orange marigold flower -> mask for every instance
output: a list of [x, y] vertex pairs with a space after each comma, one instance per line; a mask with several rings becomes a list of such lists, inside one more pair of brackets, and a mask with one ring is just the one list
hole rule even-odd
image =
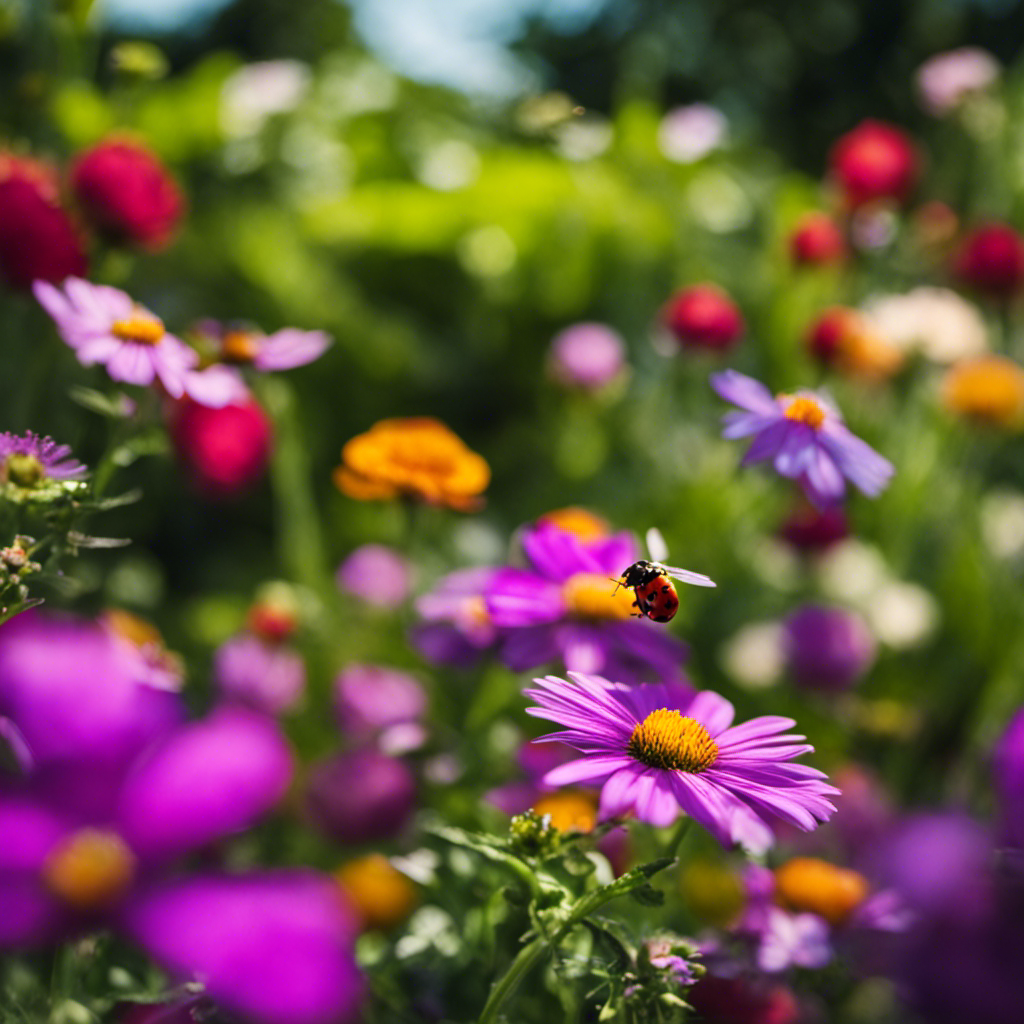
[[584, 508], [576, 506], [571, 506], [565, 508], [554, 510], [543, 515], [539, 518], [538, 523], [550, 523], [562, 530], [573, 534], [581, 540], [589, 541], [608, 536], [610, 529], [608, 521]]
[[1008, 358], [1000, 356], [983, 356], [958, 362], [946, 375], [942, 388], [942, 400], [947, 409], [961, 416], [1006, 429], [1019, 429], [1024, 427], [1024, 368]]
[[365, 929], [388, 929], [402, 922], [410, 913], [417, 900], [416, 890], [408, 878], [393, 867], [388, 859], [381, 854], [373, 853], [346, 863], [335, 871], [335, 877], [347, 897], [360, 915]]
[[818, 858], [801, 857], [792, 859], [778, 868], [775, 873], [775, 897], [777, 902], [791, 910], [814, 912], [833, 925], [841, 925], [869, 894], [868, 880], [855, 871], [838, 867]]
[[383, 419], [366, 432], [349, 440], [342, 450], [342, 465], [335, 470], [334, 482], [343, 493], [358, 500], [378, 500], [410, 498], [463, 511], [472, 511], [483, 505], [480, 496], [490, 482], [490, 470], [486, 461], [470, 449], [442, 423], [433, 418]]
[[573, 789], [565, 789], [560, 791], [542, 796], [534, 804], [534, 811], [541, 816], [549, 815], [551, 824], [560, 831], [590, 833], [597, 825], [597, 800], [595, 794]]

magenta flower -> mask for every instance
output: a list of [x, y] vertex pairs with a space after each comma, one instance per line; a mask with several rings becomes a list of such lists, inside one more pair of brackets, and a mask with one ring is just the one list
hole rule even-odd
[[215, 1000], [258, 1024], [330, 1024], [352, 1018], [363, 987], [351, 952], [357, 924], [329, 881], [304, 872], [229, 876], [219, 873], [183, 876], [176, 863], [252, 825], [281, 799], [291, 779], [291, 753], [272, 720], [246, 710], [223, 708], [198, 722], [184, 723], [179, 696], [141, 683], [137, 650], [96, 623], [53, 620], [29, 612], [0, 628], [0, 705], [31, 753], [21, 778], [7, 782], [0, 797], [0, 949], [30, 948], [103, 927], [127, 933], [179, 981], [200, 980]]
[[304, 661], [296, 652], [279, 644], [270, 643], [251, 633], [244, 632], [226, 641], [214, 654], [214, 680], [223, 697], [269, 714], [279, 714], [295, 706], [305, 690], [306, 676]]
[[821, 395], [807, 391], [773, 397], [761, 383], [732, 369], [712, 375], [712, 387], [722, 397], [744, 411], [725, 414], [723, 436], [730, 440], [753, 436], [753, 441], [742, 462], [746, 465], [770, 459], [779, 475], [799, 482], [810, 502], [819, 507], [832, 506], [843, 499], [847, 480], [868, 496], [875, 497], [885, 489], [894, 471], [892, 464], [846, 428], [838, 411]]
[[10, 482], [22, 487], [35, 487], [47, 480], [65, 481], [81, 479], [87, 472], [86, 467], [72, 457], [70, 446], [59, 445], [48, 437], [42, 438], [29, 431], [23, 436], [0, 432], [0, 483]]
[[140, 386], [149, 386], [157, 379], [171, 396], [179, 398], [185, 393], [185, 377], [198, 361], [195, 353], [176, 337], [168, 333], [160, 319], [119, 290], [72, 277], [64, 282], [63, 291], [48, 282], [38, 281], [32, 286], [36, 298], [54, 320], [62, 337], [75, 351], [80, 363], [87, 366], [102, 363], [112, 379]]
[[369, 747], [339, 754], [315, 766], [310, 773], [307, 791], [307, 808], [314, 824], [327, 835], [342, 843], [353, 844], [392, 838], [399, 834], [411, 818], [416, 805], [416, 785], [414, 776], [404, 762]]
[[774, 839], [768, 820], [778, 818], [808, 832], [836, 811], [829, 798], [839, 793], [820, 771], [792, 760], [813, 750], [803, 736], [786, 733], [795, 723], [787, 718], [766, 715], [731, 728], [734, 706], [709, 690], [694, 695], [663, 684], [629, 687], [592, 675], [570, 673], [571, 683], [553, 676], [535, 680], [538, 687], [525, 692], [539, 703], [526, 713], [560, 723], [567, 728], [542, 739], [568, 743], [586, 756], [550, 771], [543, 781], [554, 786], [603, 782], [599, 813], [602, 820], [631, 812], [640, 820], [659, 826], [671, 825], [681, 813], [687, 813], [725, 845], [739, 843], [753, 852], [766, 851]]
[[687, 647], [650, 622], [633, 617], [633, 594], [626, 588], [615, 589], [614, 582], [641, 554], [632, 534], [624, 532], [588, 541], [546, 522], [526, 530], [521, 543], [529, 568], [507, 567], [494, 572], [483, 594], [487, 618], [500, 633], [499, 651], [503, 662], [515, 671], [526, 671], [548, 663], [562, 662], [569, 671], [604, 673], [625, 682], [658, 681], [681, 684], [687, 683], [681, 667]]
[[867, 624], [859, 614], [843, 608], [808, 604], [795, 610], [783, 621], [783, 646], [788, 671], [797, 685], [810, 690], [837, 692], [849, 689], [870, 669], [876, 657], [877, 643]]
[[466, 666], [475, 663], [483, 653], [497, 642], [500, 634], [491, 619], [484, 596], [491, 582], [501, 570], [487, 567], [459, 570], [444, 577], [433, 590], [417, 599], [416, 610], [423, 620], [413, 631], [412, 639], [415, 646], [426, 659], [434, 663]]
[[214, 321], [204, 321], [198, 328], [198, 333], [215, 344], [217, 357], [221, 362], [236, 365], [250, 365], [261, 371], [274, 371], [285, 370], [308, 364], [319, 358], [331, 344], [331, 336], [322, 331], [308, 331], [295, 328], [285, 328], [269, 335], [251, 327], [222, 324]]

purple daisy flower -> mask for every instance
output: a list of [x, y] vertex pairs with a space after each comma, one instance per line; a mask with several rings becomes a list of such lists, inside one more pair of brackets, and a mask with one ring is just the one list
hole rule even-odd
[[86, 467], [72, 457], [70, 446], [58, 444], [48, 437], [41, 437], [31, 432], [21, 436], [10, 433], [0, 433], [0, 483], [12, 483], [23, 488], [33, 488], [48, 480], [64, 481], [81, 479], [87, 472]]
[[657, 681], [687, 684], [681, 666], [687, 652], [686, 646], [644, 619], [634, 618], [633, 595], [628, 588], [611, 585], [641, 556], [638, 544], [627, 531], [589, 541], [549, 523], [542, 523], [525, 531], [521, 546], [530, 568], [505, 567], [495, 572], [483, 592], [488, 621], [500, 631], [500, 657], [514, 671], [526, 671], [548, 663], [562, 661], [569, 671], [605, 673], [625, 682]]
[[591, 674], [570, 673], [571, 683], [553, 676], [535, 680], [538, 687], [525, 692], [539, 703], [526, 713], [562, 724], [566, 729], [541, 739], [568, 743], [586, 756], [549, 771], [543, 781], [554, 786], [603, 782], [599, 813], [602, 820], [631, 812], [640, 820], [659, 826], [671, 825], [682, 812], [690, 815], [726, 846], [738, 842], [752, 852], [764, 852], [775, 838], [768, 821], [776, 817], [808, 832], [836, 811], [829, 798], [839, 793], [818, 770], [792, 760], [814, 749], [801, 736], [785, 732], [796, 723], [787, 718], [766, 715], [731, 728], [734, 706], [712, 691], [690, 694], [662, 684], [628, 687]]
[[293, 328], [285, 328], [268, 335], [255, 328], [205, 321], [198, 326], [198, 333], [213, 342], [217, 350], [217, 356], [222, 362], [237, 365], [250, 365], [263, 372], [285, 370], [308, 364], [319, 358], [331, 344], [332, 337], [323, 331], [310, 331]]
[[120, 290], [72, 277], [63, 282], [63, 291], [48, 282], [36, 281], [32, 287], [36, 298], [54, 320], [62, 337], [75, 351], [80, 363], [87, 366], [102, 363], [112, 379], [140, 386], [149, 386], [157, 379], [172, 397], [179, 398], [185, 393], [185, 378], [198, 362], [197, 355], [175, 336], [167, 332], [161, 320]]
[[746, 465], [770, 459], [779, 475], [799, 482], [809, 500], [819, 507], [832, 506], [843, 499], [847, 480], [869, 497], [875, 497], [885, 489], [894, 471], [892, 464], [846, 428], [837, 409], [819, 394], [809, 391], [773, 396], [761, 383], [732, 369], [711, 376], [712, 387], [721, 397], [744, 411], [725, 414], [723, 436], [730, 440], [753, 436], [753, 441], [742, 462]]

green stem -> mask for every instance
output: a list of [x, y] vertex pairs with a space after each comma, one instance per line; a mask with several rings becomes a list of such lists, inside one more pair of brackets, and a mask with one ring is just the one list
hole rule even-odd
[[692, 819], [688, 816], [683, 816], [679, 820], [669, 840], [664, 853], [664, 857], [669, 858], [676, 857], [678, 852], [690, 830], [692, 823]]
[[500, 1008], [530, 970], [542, 957], [548, 949], [553, 949], [570, 930], [605, 904], [628, 891], [615, 881], [586, 894], [578, 900], [566, 919], [548, 938], [538, 937], [521, 949], [506, 972], [494, 985], [477, 1024], [492, 1024], [496, 1019]]
[[271, 477], [278, 519], [282, 562], [293, 579], [311, 589], [330, 604], [334, 596], [334, 587], [324, 568], [327, 563], [319, 515], [310, 484], [311, 465], [300, 422], [294, 393], [286, 382], [276, 378], [267, 378], [260, 381], [259, 394], [273, 419], [276, 431], [275, 449], [271, 467]]

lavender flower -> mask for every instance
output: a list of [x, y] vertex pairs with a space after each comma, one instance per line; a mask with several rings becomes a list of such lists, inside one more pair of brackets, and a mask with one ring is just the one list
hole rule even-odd
[[338, 568], [335, 578], [338, 588], [359, 598], [371, 606], [387, 609], [400, 606], [410, 594], [412, 572], [408, 561], [397, 551], [387, 546], [376, 544], [366, 544], [355, 549], [348, 555]]
[[634, 537], [624, 532], [587, 541], [548, 522], [526, 530], [521, 544], [530, 568], [507, 567], [497, 570], [487, 583], [483, 596], [488, 622], [498, 631], [501, 660], [517, 672], [560, 661], [571, 671], [604, 673], [624, 682], [658, 681], [688, 685], [681, 667], [687, 648], [649, 621], [633, 618], [632, 592], [609, 584], [640, 556]]
[[251, 633], [242, 633], [230, 639], [219, 648], [214, 657], [214, 679], [223, 696], [269, 714], [279, 714], [293, 707], [303, 695], [306, 679], [305, 666], [300, 656], [292, 650], [279, 644], [270, 643]]
[[427, 698], [418, 680], [407, 673], [384, 666], [353, 664], [346, 667], [336, 678], [334, 684], [334, 704], [341, 728], [350, 736], [357, 739], [376, 737], [383, 748], [391, 752], [412, 748], [406, 745], [426, 735], [420, 723], [426, 710]]
[[268, 336], [256, 328], [222, 324], [212, 321], [204, 321], [199, 327], [200, 336], [214, 343], [217, 357], [221, 362], [239, 366], [250, 365], [260, 371], [287, 370], [313, 362], [321, 356], [331, 344], [332, 338], [323, 331], [308, 331], [295, 328], [284, 328]]
[[750, 436], [754, 439], [743, 460], [744, 466], [770, 459], [779, 475], [798, 481], [810, 501], [818, 507], [834, 505], [844, 498], [846, 479], [869, 497], [876, 497], [887, 485], [894, 471], [892, 464], [846, 428], [837, 410], [819, 394], [807, 391], [773, 397], [761, 383], [731, 369], [712, 376], [712, 386], [720, 396], [743, 410], [725, 415], [723, 436], [731, 440]]
[[783, 623], [783, 642], [788, 669], [797, 685], [810, 689], [835, 692], [849, 688], [870, 668], [874, 660], [877, 646], [874, 637], [864, 620], [856, 613], [841, 608], [807, 605], [790, 614]]
[[161, 320], [121, 291], [73, 277], [64, 282], [63, 291], [48, 282], [38, 281], [32, 285], [36, 298], [54, 320], [62, 337], [75, 351], [80, 363], [87, 366], [102, 363], [112, 379], [141, 386], [149, 386], [157, 379], [172, 397], [179, 398], [185, 393], [185, 376], [197, 363], [197, 356], [175, 336], [167, 332]]
[[36, 489], [48, 481], [80, 480], [86, 473], [86, 467], [72, 457], [70, 446], [59, 445], [48, 437], [42, 438], [31, 432], [21, 436], [10, 433], [0, 433], [0, 483], [13, 485], [26, 490]]
[[549, 357], [552, 374], [561, 382], [570, 387], [577, 387], [585, 391], [597, 391], [613, 381], [622, 373], [625, 365], [625, 346], [620, 334], [602, 323], [578, 323], [567, 328], [556, 335], [552, 342]]
[[662, 684], [630, 688], [591, 674], [570, 673], [571, 683], [553, 676], [535, 680], [538, 687], [525, 692], [540, 704], [527, 709], [528, 714], [556, 721], [567, 729], [543, 738], [561, 741], [581, 751], [586, 756], [550, 771], [543, 781], [558, 786], [584, 782], [603, 784], [599, 814], [603, 820], [632, 811], [639, 820], [662, 826], [672, 824], [682, 812], [690, 815], [725, 845], [737, 843], [761, 853], [773, 843], [773, 833], [766, 819], [779, 818], [809, 832], [836, 811], [828, 798], [838, 793], [818, 770], [792, 762], [795, 757], [813, 750], [802, 736], [784, 733], [795, 724], [790, 718], [764, 716], [731, 728], [734, 710], [729, 702], [708, 690], [693, 696]]

